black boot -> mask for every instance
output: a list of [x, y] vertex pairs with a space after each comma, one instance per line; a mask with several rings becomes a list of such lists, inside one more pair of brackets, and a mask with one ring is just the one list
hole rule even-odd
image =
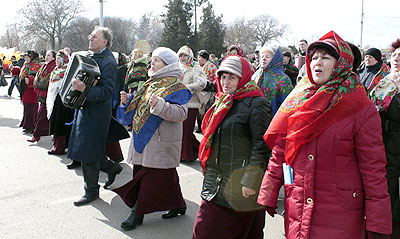
[[120, 172], [121, 174], [122, 168], [123, 170], [122, 166], [117, 163], [114, 163], [114, 169], [110, 172], [107, 173], [108, 177], [108, 178], [105, 183], [104, 186], [104, 188], [108, 188], [115, 180], [116, 177]]
[[77, 201], [74, 202], [74, 205], [77, 206], [81, 206], [89, 203], [99, 198], [99, 197], [98, 193], [97, 195], [91, 195], [85, 194], [82, 198]]
[[73, 160], [72, 163], [67, 165], [67, 169], [73, 169], [81, 166], [81, 163], [78, 161]]
[[179, 215], [179, 214], [181, 215], [185, 215], [186, 211], [186, 206], [184, 206], [184, 207], [172, 210], [170, 210], [163, 214], [162, 217], [164, 219], [168, 219], [173, 218]]
[[144, 215], [138, 216], [136, 214], [136, 210], [132, 210], [131, 212], [125, 221], [122, 222], [120, 226], [125, 230], [131, 230], [135, 229], [137, 225], [142, 225], [144, 217]]

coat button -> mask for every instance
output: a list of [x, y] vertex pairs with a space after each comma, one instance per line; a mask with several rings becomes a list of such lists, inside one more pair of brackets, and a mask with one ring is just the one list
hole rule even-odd
[[306, 202], [307, 200], [307, 204], [313, 204], [313, 199], [311, 198], [307, 198]]
[[309, 160], [312, 161], [314, 160], [314, 157], [311, 153], [308, 157]]
[[356, 192], [354, 192], [353, 195], [354, 198], [356, 198], [360, 195]]

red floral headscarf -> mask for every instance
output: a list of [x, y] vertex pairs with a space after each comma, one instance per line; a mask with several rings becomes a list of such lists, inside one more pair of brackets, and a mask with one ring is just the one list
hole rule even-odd
[[310, 64], [310, 57], [308, 51], [306, 57], [306, 62], [308, 77], [304, 77], [301, 81], [286, 99], [274, 117], [267, 131], [264, 136], [265, 141], [270, 148], [274, 147], [277, 141], [284, 140], [286, 141], [284, 157], [287, 164], [292, 165], [301, 146], [312, 140], [324, 131], [330, 125], [341, 120], [350, 115], [363, 109], [371, 103], [367, 96], [358, 76], [352, 72], [352, 66], [354, 57], [350, 47], [343, 39], [334, 32], [330, 31], [319, 40], [323, 40], [331, 38], [336, 41], [339, 53], [339, 58], [328, 81], [321, 85], [315, 84], [312, 78]]

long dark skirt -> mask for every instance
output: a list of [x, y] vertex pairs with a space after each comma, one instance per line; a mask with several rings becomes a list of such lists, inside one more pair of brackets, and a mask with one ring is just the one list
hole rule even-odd
[[73, 109], [65, 107], [62, 103], [59, 95], [58, 94], [55, 101], [50, 119], [50, 133], [51, 135], [60, 136], [66, 136], [68, 141], [71, 131], [72, 126], [70, 125], [66, 125], [66, 123], [70, 123], [73, 121], [74, 111]]
[[197, 213], [193, 230], [193, 239], [207, 239], [211, 238], [226, 239], [263, 239], [263, 230], [265, 222], [265, 213], [264, 209], [250, 212], [237, 212], [231, 209], [220, 206], [212, 202], [202, 200], [198, 213]]
[[187, 119], [183, 122], [183, 133], [181, 157], [183, 161], [191, 161], [196, 160], [198, 154], [199, 146], [199, 142], [196, 138], [193, 132], [194, 130], [195, 123], [199, 110], [197, 109], [189, 108], [188, 113], [188, 115]]
[[33, 133], [33, 136], [36, 137], [45, 136], [49, 135], [49, 121], [47, 117], [47, 112], [46, 103], [40, 103], [35, 126]]
[[105, 151], [105, 155], [110, 158], [110, 159], [114, 161], [118, 161], [123, 158], [123, 154], [121, 149], [119, 141], [117, 141], [115, 142], [106, 144]]
[[53, 140], [52, 138], [53, 146], [51, 149], [52, 152], [59, 155], [65, 154], [65, 150], [67, 146], [68, 141], [67, 136], [57, 136], [53, 135]]
[[115, 192], [120, 196], [127, 206], [131, 208], [137, 203], [136, 215], [142, 215], [158, 211], [163, 211], [175, 209], [183, 207], [186, 205], [182, 195], [177, 172], [175, 168], [169, 169], [160, 169], [148, 168], [138, 165], [134, 165], [133, 170], [133, 179], [125, 185], [113, 190]]
[[22, 124], [23, 129], [33, 130], [34, 129], [37, 112], [38, 107], [38, 103], [23, 103], [24, 109], [23, 123]]

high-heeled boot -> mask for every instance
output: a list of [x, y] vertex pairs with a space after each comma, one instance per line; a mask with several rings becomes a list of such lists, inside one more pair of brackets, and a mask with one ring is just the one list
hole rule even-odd
[[38, 142], [40, 139], [40, 137], [37, 137], [33, 136], [32, 138], [27, 140], [29, 142], [33, 142], [31, 143], [35, 142]]

